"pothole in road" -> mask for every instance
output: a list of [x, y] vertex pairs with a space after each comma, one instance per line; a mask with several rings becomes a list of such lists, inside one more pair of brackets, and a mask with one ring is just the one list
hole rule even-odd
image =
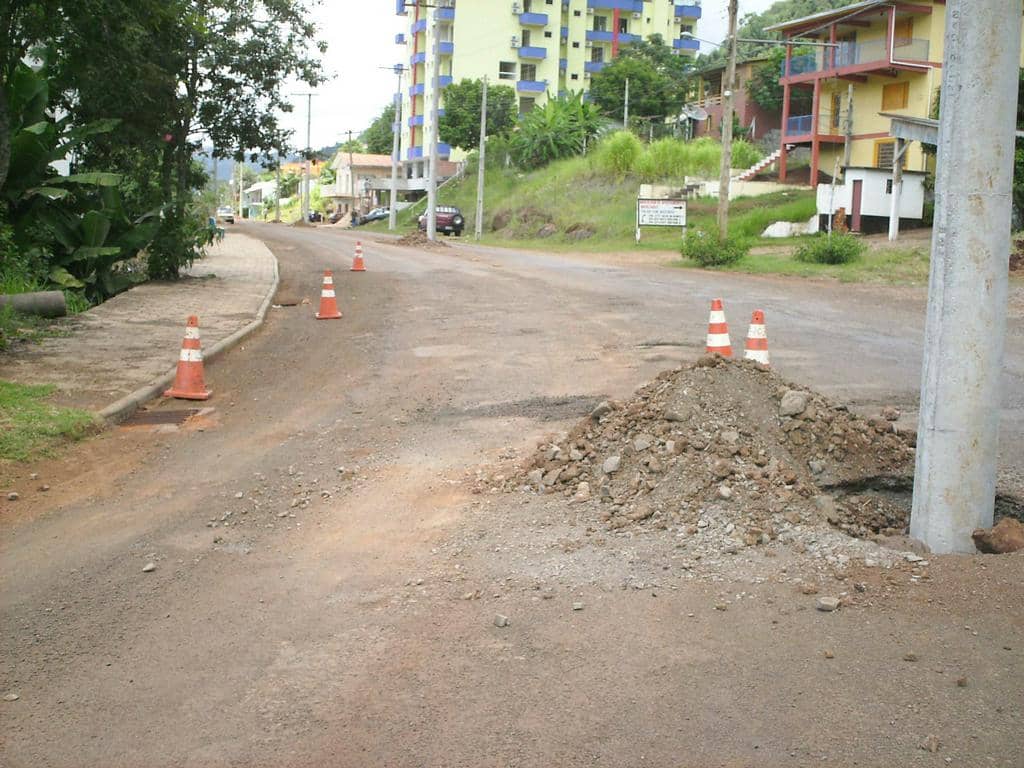
[[139, 411], [123, 422], [121, 426], [128, 427], [143, 426], [176, 425], [183, 424], [186, 420], [200, 412], [196, 407], [187, 409], [159, 409], [147, 411]]
[[[830, 523], [849, 534], [862, 538], [878, 535], [902, 535], [908, 531], [912, 506], [913, 477], [871, 477], [822, 487], [822, 489], [844, 504], [828, 514]], [[995, 500], [995, 522], [1004, 517], [1010, 517], [1024, 521], [1024, 499], [1011, 494], [997, 493]]]
[[590, 413], [601, 401], [607, 399], [605, 396], [568, 395], [559, 397], [540, 397], [514, 401], [484, 404], [464, 409], [448, 409], [439, 413], [440, 417], [473, 418], [506, 418], [515, 417], [530, 418], [540, 421], [558, 421], [580, 417]]

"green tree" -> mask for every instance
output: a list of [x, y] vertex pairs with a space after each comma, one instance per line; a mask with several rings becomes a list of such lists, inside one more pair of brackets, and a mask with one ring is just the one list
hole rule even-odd
[[[765, 32], [766, 27], [821, 12], [832, 10], [851, 4], [849, 0], [778, 0], [763, 12], [746, 14], [740, 20], [738, 27], [738, 37], [750, 39], [781, 39], [779, 32]], [[723, 44], [707, 55], [703, 54], [698, 58], [698, 66], [703, 67], [724, 61], [728, 52], [727, 46]], [[740, 42], [738, 46], [738, 56], [742, 60], [765, 54], [765, 48], [763, 44]]]
[[393, 131], [392, 127], [395, 120], [395, 107], [393, 103], [387, 105], [366, 130], [359, 137], [366, 147], [366, 151], [372, 154], [391, 154], [393, 147]]
[[[439, 121], [439, 134], [442, 141], [468, 151], [479, 147], [479, 143], [482, 102], [482, 81], [463, 79], [460, 83], [449, 85], [444, 92], [444, 114]], [[517, 120], [518, 102], [514, 89], [508, 86], [488, 84], [488, 94], [486, 136], [507, 136]]]
[[653, 35], [649, 40], [630, 46], [592, 78], [590, 95], [605, 116], [621, 120], [624, 113], [625, 81], [630, 80], [630, 114], [639, 117], [663, 117], [678, 114], [688, 95], [691, 81], [688, 62], [683, 58], [675, 55], [659, 35]]
[[[786, 49], [782, 47], [773, 47], [767, 53], [767, 60], [755, 67], [751, 78], [746, 87], [749, 95], [763, 109], [773, 112], [781, 112], [783, 102], [783, 87], [779, 83], [786, 56]], [[795, 88], [790, 91], [791, 112], [795, 114], [804, 114], [805, 107], [808, 111], [812, 103], [812, 93], [807, 89], [799, 89]], [[794, 49], [794, 56], [810, 52], [810, 48]]]
[[348, 152], [359, 153], [363, 153], [367, 151], [367, 148], [361, 140], [353, 138], [342, 143], [339, 147], [338, 151], [348, 153]]

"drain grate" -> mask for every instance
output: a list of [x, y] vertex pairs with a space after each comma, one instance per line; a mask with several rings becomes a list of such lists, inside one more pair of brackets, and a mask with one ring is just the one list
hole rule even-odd
[[128, 426], [182, 424], [189, 418], [198, 413], [200, 409], [158, 409], [138, 412], [124, 422], [123, 425]]

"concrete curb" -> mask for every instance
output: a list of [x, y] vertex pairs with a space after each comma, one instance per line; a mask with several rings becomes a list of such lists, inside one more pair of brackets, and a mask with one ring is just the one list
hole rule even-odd
[[[97, 413], [98, 418], [110, 424], [116, 424], [126, 419], [143, 404], [159, 396], [173, 381], [176, 374], [177, 364], [159, 378], [108, 406]], [[212, 360], [234, 346], [261, 326], [280, 283], [279, 263], [276, 256], [270, 251], [274, 265], [274, 278], [271, 286], [252, 321], [215, 344], [203, 353], [204, 361]]]

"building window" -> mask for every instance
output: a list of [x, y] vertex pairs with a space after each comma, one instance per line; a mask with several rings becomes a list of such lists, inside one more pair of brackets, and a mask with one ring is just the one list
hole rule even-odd
[[530, 30], [526, 29], [521, 29], [521, 43], [523, 47], [530, 47], [531, 43], [531, 35]]
[[544, 37], [547, 38], [551, 38], [552, 36], [552, 32], [548, 31], [545, 31], [544, 33]]
[[578, 41], [574, 41], [573, 43], [572, 41], [572, 47], [577, 49], [581, 46], [580, 45]]
[[580, 17], [581, 15], [581, 11], [579, 10], [574, 10], [573, 13], [574, 17]]
[[520, 99], [519, 110], [520, 114], [526, 114], [534, 108], [536, 104], [536, 99], [532, 97], [521, 97]]
[[890, 177], [890, 179], [886, 179], [885, 190], [885, 195], [891, 195], [893, 190], [893, 181]]
[[619, 34], [628, 34], [628, 19], [624, 18], [620, 18], [618, 22], [618, 30]]
[[591, 54], [591, 62], [600, 63], [604, 61], [604, 49], [600, 47], [593, 47]]
[[498, 78], [504, 80], [516, 80], [516, 72], [517, 66], [515, 62], [509, 62], [503, 61], [499, 63], [499, 71]]
[[529, 14], [532, 10], [532, 0], [522, 0], [523, 5], [522, 6], [524, 12]]
[[909, 82], [904, 82], [900, 83], [894, 83], [883, 86], [882, 101], [882, 110], [886, 110], [903, 109], [907, 107], [909, 94]]
[[598, 15], [594, 17], [593, 28], [594, 31], [607, 31], [607, 27], [608, 17]]
[[525, 81], [537, 81], [536, 69], [536, 65], [530, 64], [523, 64], [521, 67], [521, 79]]
[[687, 33], [692, 33], [693, 31], [693, 25], [691, 24], [689, 25], [683, 25], [682, 30], [682, 32]]
[[831, 128], [839, 128], [841, 119], [841, 98], [840, 94], [833, 94], [831, 98]]
[[571, 74], [570, 79], [576, 81], [574, 80], [578, 80], [578, 74], [574, 74]]
[[[885, 169], [892, 169], [896, 144], [895, 140], [879, 140], [875, 142], [875, 167]], [[901, 162], [901, 167], [906, 168], [907, 154], [904, 153]]]

